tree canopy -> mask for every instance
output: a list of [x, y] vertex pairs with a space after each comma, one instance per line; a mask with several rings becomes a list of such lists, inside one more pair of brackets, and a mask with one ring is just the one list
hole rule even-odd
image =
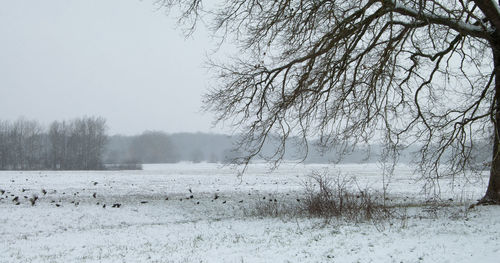
[[396, 160], [400, 149], [416, 143], [421, 146], [419, 167], [427, 178], [438, 178], [444, 170], [454, 175], [474, 165], [474, 146], [479, 141], [492, 140], [492, 159], [490, 183], [483, 202], [500, 202], [500, 160], [499, 151], [500, 109], [500, 43], [500, 10], [498, 2], [493, 0], [433, 0], [359, 0], [349, 1], [327, 0], [251, 0], [218, 1], [210, 6], [203, 0], [164, 0], [159, 2], [168, 8], [181, 8], [181, 21], [193, 30], [199, 21], [208, 21], [217, 36], [236, 42], [239, 48], [239, 56], [226, 63], [212, 63], [220, 81], [205, 97], [206, 109], [214, 112], [218, 121], [228, 121], [245, 134], [241, 143], [251, 152], [241, 160], [246, 163], [259, 154], [265, 142], [276, 135], [281, 142], [268, 160], [278, 162], [282, 159], [289, 136], [298, 136], [306, 154], [309, 138], [318, 138], [321, 146], [346, 151], [358, 144], [381, 140], [386, 147], [386, 156]]

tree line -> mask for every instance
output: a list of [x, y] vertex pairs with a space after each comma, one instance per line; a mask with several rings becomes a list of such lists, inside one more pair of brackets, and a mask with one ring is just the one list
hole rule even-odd
[[227, 135], [196, 133], [185, 133], [169, 134], [159, 131], [146, 131], [141, 134], [132, 136], [116, 135], [110, 136], [104, 156], [105, 163], [110, 164], [134, 164], [157, 163], [173, 163], [185, 161], [196, 163], [201, 162], [208, 162], [215, 163], [228, 162], [234, 153], [232, 151], [234, 139]]
[[13, 122], [7, 121], [0, 121], [0, 170], [38, 170], [42, 169], [65, 170], [86, 170], [103, 169], [104, 167], [102, 160], [104, 150], [107, 142], [106, 127], [106, 122], [104, 118], [98, 117], [83, 117], [74, 119], [67, 121], [54, 121], [47, 127], [42, 126], [38, 121], [21, 118]]

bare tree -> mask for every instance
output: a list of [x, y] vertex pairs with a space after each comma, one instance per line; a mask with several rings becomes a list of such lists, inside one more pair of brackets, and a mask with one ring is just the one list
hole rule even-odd
[[107, 140], [105, 119], [98, 117], [86, 117], [82, 118], [77, 118], [72, 120], [67, 127], [68, 131], [66, 133], [68, 137], [67, 142], [66, 167], [63, 169], [81, 169], [85, 170], [94, 169], [102, 169], [103, 166], [102, 161], [102, 157]]
[[8, 139], [9, 137], [10, 123], [9, 123], [5, 121], [0, 121], [0, 170], [6, 170], [11, 162], [11, 154], [12, 152], [9, 146], [10, 146], [10, 142]]
[[104, 149], [107, 143], [106, 126], [105, 119], [98, 117], [86, 117], [72, 120], [68, 122], [53, 122], [49, 127], [48, 132], [36, 121], [29, 121], [21, 118], [12, 123], [4, 121], [0, 121], [0, 169], [32, 170], [35, 169], [82, 169], [86, 170], [95, 169], [103, 169], [104, 166], [102, 162]]
[[420, 161], [421, 172], [428, 178], [439, 178], [445, 171], [454, 175], [469, 168], [474, 160], [473, 149], [478, 141], [492, 139], [492, 153], [490, 183], [481, 203], [500, 203], [500, 37], [500, 9], [497, 0], [355, 0], [351, 1], [323, 0], [304, 1], [294, 0], [241, 0], [227, 1], [204, 8], [202, 0], [164, 0], [158, 2], [170, 9], [176, 7], [182, 10], [181, 22], [186, 22], [192, 30], [201, 17], [211, 22], [216, 34], [237, 43], [240, 48], [239, 57], [226, 64], [214, 63], [221, 83], [207, 94], [205, 102], [207, 110], [217, 113], [217, 121], [228, 121], [246, 134], [241, 142], [251, 153], [241, 160], [246, 162], [258, 155], [264, 144], [272, 135], [280, 138], [281, 143], [269, 159], [279, 163], [284, 154], [286, 138], [298, 135], [307, 150], [308, 138], [319, 138], [320, 146], [347, 150], [359, 143], [381, 139], [386, 147], [386, 156], [396, 159], [400, 150], [408, 145], [417, 144], [421, 146]]

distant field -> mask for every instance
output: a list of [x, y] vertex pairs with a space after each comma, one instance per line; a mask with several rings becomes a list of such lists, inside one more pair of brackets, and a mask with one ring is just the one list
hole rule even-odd
[[[424, 206], [435, 195], [435, 191], [422, 192], [424, 182], [416, 181], [409, 167], [400, 166], [390, 180], [387, 201], [396, 204], [408, 204], [403, 216], [382, 222], [353, 222], [287, 215], [276, 217], [255, 215], [255, 209], [270, 201], [291, 206], [299, 206], [304, 194], [304, 184], [312, 171], [323, 172], [327, 169], [332, 173], [356, 178], [357, 187], [379, 193], [383, 187], [381, 171], [376, 164], [360, 165], [305, 165], [285, 164], [271, 174], [265, 164], [252, 164], [244, 176], [238, 178], [236, 170], [214, 164], [185, 164], [145, 165], [143, 171], [67, 171], [16, 171], [0, 172], [0, 189], [5, 191], [0, 197], [0, 262], [498, 262], [500, 255], [500, 207], [478, 207], [468, 211], [467, 206], [483, 195], [488, 177], [471, 177], [468, 182], [443, 180], [437, 189], [445, 207]], [[32, 205], [30, 201], [35, 195], [39, 198]]]

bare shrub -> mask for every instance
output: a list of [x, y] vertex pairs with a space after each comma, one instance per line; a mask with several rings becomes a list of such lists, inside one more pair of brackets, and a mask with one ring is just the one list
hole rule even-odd
[[264, 217], [321, 217], [329, 220], [335, 218], [358, 222], [365, 221], [372, 221], [376, 223], [386, 220], [396, 215], [392, 212], [394, 208], [384, 205], [382, 194], [373, 194], [367, 189], [361, 190], [353, 179], [342, 175], [333, 176], [326, 173], [314, 172], [309, 177], [308, 181], [304, 182], [304, 193], [300, 198], [294, 199], [285, 199], [279, 198], [279, 201], [266, 199], [258, 201], [254, 207], [246, 212], [245, 215]]
[[305, 183], [305, 199], [303, 205], [303, 209], [311, 216], [315, 216], [329, 218], [333, 217], [346, 219], [352, 221], [377, 220], [387, 218], [391, 216], [391, 209], [384, 205], [382, 196], [370, 193], [367, 189], [363, 190], [356, 188], [356, 190], [352, 190], [355, 182], [353, 179], [342, 175], [333, 176], [323, 173], [313, 172], [309, 177], [309, 181]]

